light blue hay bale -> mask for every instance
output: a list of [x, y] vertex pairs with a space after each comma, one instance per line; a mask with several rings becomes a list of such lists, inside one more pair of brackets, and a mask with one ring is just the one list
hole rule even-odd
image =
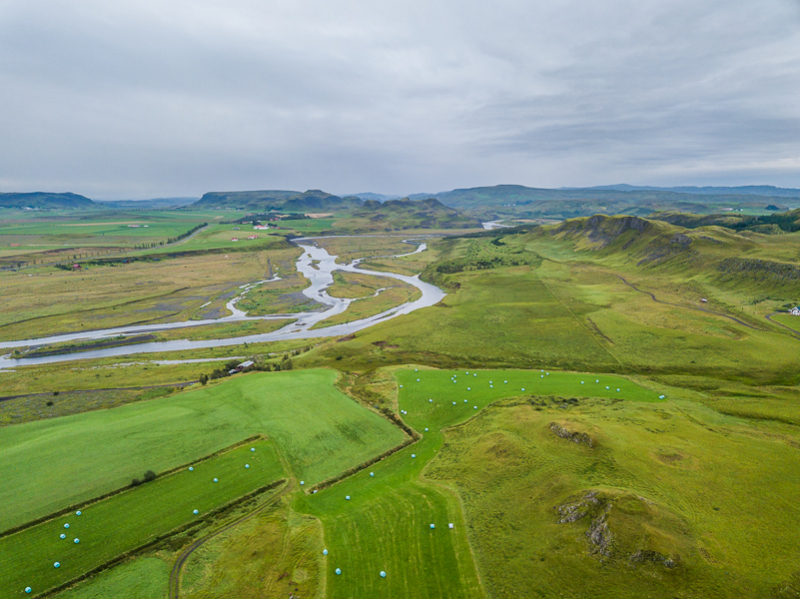
[[430, 529], [435, 529], [435, 524], [431, 523], [430, 525]]
[[432, 403], [434, 401], [431, 399], [429, 399], [429, 403]]
[[199, 510], [195, 509], [193, 510], [193, 514], [197, 515], [199, 514]]
[[55, 562], [54, 565], [55, 568], [59, 568], [60, 567], [60, 563], [59, 562]]
[[83, 513], [79, 510], [77, 511], [76, 512], [76, 516], [81, 516], [82, 514]]
[[66, 537], [66, 536], [63, 532], [60, 536], [61, 539], [65, 539]]
[[385, 571], [381, 571], [380, 574], [381, 577], [384, 578], [386, 577], [386, 573]]
[[189, 467], [188, 469], [189, 471], [193, 471], [193, 467]]
[[429, 429], [427, 427], [424, 429], [426, 433], [427, 432], [428, 432]]
[[79, 538], [75, 538], [74, 541], [75, 544], [79, 544], [80, 541]]
[[466, 399], [464, 399], [464, 403], [467, 403], [469, 401]]
[[340, 568], [336, 568], [335, 570], [335, 574], [337, 575], [341, 575], [342, 572]]
[[521, 392], [522, 390], [524, 393], [525, 389], [526, 388], [521, 388]]
[[324, 549], [322, 553], [324, 554], [322, 555], [328, 555], [328, 550], [326, 549]]
[[69, 523], [65, 523], [64, 526], [65, 529], [71, 528], [70, 527]]
[[251, 452], [255, 452], [255, 448], [253, 447], [251, 447]]
[[300, 481], [300, 485], [302, 486], [306, 483], [304, 481]]
[[374, 472], [370, 472], [370, 477], [374, 477]]
[[32, 588], [30, 587], [26, 587], [25, 590], [26, 593], [30, 594], [32, 592]]
[[348, 494], [345, 498], [346, 500], [350, 500], [351, 498]]
[[219, 482], [218, 481], [218, 478], [214, 478], [213, 481], [215, 483]]
[[475, 407], [473, 408], [477, 410], [477, 406], [473, 406]]
[[249, 464], [245, 464], [245, 468], [248, 469], [250, 468], [250, 465]]

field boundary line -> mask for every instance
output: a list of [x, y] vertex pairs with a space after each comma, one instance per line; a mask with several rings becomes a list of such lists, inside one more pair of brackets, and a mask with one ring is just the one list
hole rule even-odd
[[173, 536], [191, 528], [218, 514], [230, 509], [261, 494], [272, 490], [285, 483], [287, 479], [279, 479], [272, 482], [222, 505], [215, 510], [206, 514], [200, 519], [187, 523], [160, 535], [133, 549], [129, 550], [81, 575], [37, 595], [37, 598], [49, 597], [108, 569], [145, 550]]
[[596, 344], [617, 362], [620, 366], [624, 366], [617, 356], [614, 355], [609, 348], [605, 347], [597, 338], [597, 334], [577, 317], [572, 311], [547, 285], [539, 274], [534, 269], [533, 273], [548, 292], [570, 315], [589, 335]]
[[697, 306], [683, 305], [658, 299], [652, 292], [647, 291], [640, 289], [620, 275], [612, 273], [626, 285], [638, 292], [649, 295], [654, 302], [675, 307], [689, 309], [715, 315], [726, 318], [751, 329], [761, 332], [772, 332], [768, 329], [763, 329], [743, 321], [733, 316], [723, 313]]
[[[13, 535], [43, 523], [50, 521], [67, 514], [75, 510], [82, 509], [110, 498], [133, 488], [129, 484], [99, 496], [78, 503], [72, 504], [56, 512], [51, 513], [18, 526], [0, 532], [0, 539]], [[177, 466], [158, 474], [157, 478], [168, 476], [193, 465], [201, 463], [219, 455], [226, 453], [243, 445], [259, 440], [265, 440], [269, 438], [262, 434], [256, 434], [217, 451], [192, 461]]]
[[[253, 517], [268, 507], [272, 505], [281, 497], [290, 490], [294, 483], [289, 482], [283, 490], [249, 513], [195, 541], [179, 555], [170, 573], [168, 597], [171, 599], [178, 599], [180, 591], [180, 581], [183, 568], [186, 562], [197, 549], [207, 542], [245, 521]], [[272, 484], [272, 488], [276, 488], [280, 484], [286, 483], [288, 479], [281, 479]], [[264, 492], [271, 490], [264, 488]]]

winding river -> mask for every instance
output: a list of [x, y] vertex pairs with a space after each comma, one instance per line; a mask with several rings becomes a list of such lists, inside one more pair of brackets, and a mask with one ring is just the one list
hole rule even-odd
[[[226, 304], [232, 314], [223, 318], [123, 327], [79, 332], [18, 341], [0, 342], [0, 350], [76, 341], [95, 340], [204, 325], [257, 320], [293, 320], [293, 322], [273, 332], [225, 339], [197, 340], [178, 340], [127, 345], [50, 356], [13, 358], [8, 355], [0, 357], [0, 369], [67, 361], [94, 359], [147, 353], [168, 352], [240, 345], [246, 343], [257, 343], [303, 339], [346, 336], [392, 318], [434, 305], [447, 295], [436, 286], [419, 280], [419, 275], [410, 276], [359, 268], [360, 259], [345, 265], [336, 263], [336, 256], [313, 244], [312, 237], [294, 240], [304, 251], [296, 263], [297, 270], [312, 283], [301, 293], [327, 307], [324, 311], [286, 315], [248, 316], [236, 307], [236, 303], [248, 291], [258, 285], [268, 284], [276, 278], [242, 286], [243, 292]], [[316, 324], [345, 311], [353, 300], [330, 297], [326, 290], [333, 284], [333, 272], [338, 270], [395, 279], [416, 287], [421, 293], [420, 298], [366, 318], [311, 331]], [[426, 243], [421, 243], [415, 251], [394, 257], [411, 255], [427, 250]]]

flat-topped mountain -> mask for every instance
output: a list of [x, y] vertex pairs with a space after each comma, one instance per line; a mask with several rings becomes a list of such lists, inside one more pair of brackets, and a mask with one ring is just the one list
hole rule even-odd
[[201, 199], [190, 205], [190, 208], [213, 209], [235, 208], [260, 212], [276, 210], [288, 212], [336, 212], [359, 207], [363, 204], [360, 199], [352, 197], [342, 198], [320, 190], [310, 190], [303, 192], [279, 190], [262, 190], [260, 191], [212, 192], [204, 194]]
[[84, 196], [72, 193], [63, 193], [34, 192], [30, 193], [0, 193], [0, 208], [37, 209], [82, 209], [98, 207], [96, 203]]

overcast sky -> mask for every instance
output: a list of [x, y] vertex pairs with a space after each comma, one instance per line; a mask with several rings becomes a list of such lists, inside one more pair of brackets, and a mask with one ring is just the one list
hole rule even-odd
[[481, 0], [225, 0], [0, 0], [0, 191], [73, 191], [97, 199], [198, 195], [211, 190], [320, 188], [333, 193], [371, 191], [398, 194], [507, 183], [540, 187], [581, 186], [618, 183], [666, 185], [767, 183], [800, 188], [800, 0]]

